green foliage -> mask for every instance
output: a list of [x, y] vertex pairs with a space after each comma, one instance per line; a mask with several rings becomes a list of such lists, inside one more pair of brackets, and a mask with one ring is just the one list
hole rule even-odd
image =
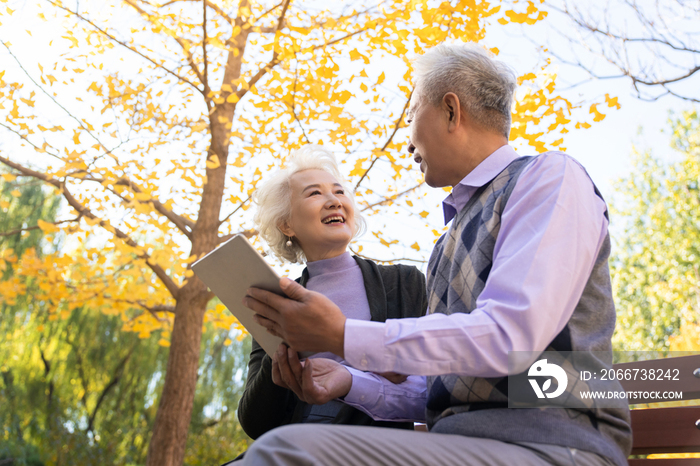
[[[135, 465], [144, 464], [167, 361], [167, 349], [159, 344], [157, 335], [142, 340], [133, 332], [123, 331], [125, 315], [105, 315], [83, 307], [74, 308], [65, 319], [46, 311], [46, 304], [33, 298], [33, 282], [26, 279], [27, 293], [19, 296], [14, 304], [3, 303], [0, 308], [0, 452], [0, 464], [19, 466], [116, 464]], [[235, 413], [244, 382], [246, 361], [250, 348], [249, 339], [231, 342], [226, 333], [209, 323], [202, 340], [202, 361], [188, 446], [188, 465], [220, 464], [246, 449], [248, 440], [238, 424]], [[38, 186], [3, 183], [0, 187], [0, 199], [4, 215], [0, 217], [0, 232], [36, 225], [38, 220], [53, 221], [59, 206], [57, 198], [42, 191]], [[42, 232], [37, 229], [0, 237], [0, 253], [12, 249], [20, 262], [23, 254], [32, 247], [39, 252], [59, 248], [58, 238], [51, 244], [42, 241]], [[9, 266], [4, 274], [11, 275], [13, 269]]]
[[246, 449], [252, 440], [244, 433], [237, 420], [236, 410], [243, 391], [247, 371], [246, 367], [251, 346], [250, 335], [240, 341], [230, 342], [226, 333], [208, 330], [203, 339], [199, 375], [184, 464], [188, 466], [209, 465], [217, 465], [233, 459]]
[[[121, 318], [78, 309], [66, 320], [45, 321], [29, 318], [27, 323], [16, 325], [13, 334], [5, 334], [1, 357], [4, 361], [0, 386], [0, 403], [7, 407], [0, 416], [6, 434], [0, 445], [13, 441], [14, 445], [27, 445], [27, 458], [33, 452], [47, 464], [143, 464], [167, 360], [167, 349], [157, 344], [157, 338], [139, 339], [136, 334], [121, 331]], [[200, 376], [188, 446], [188, 465], [218, 464], [233, 458], [247, 448], [248, 440], [238, 424], [235, 413], [245, 376], [244, 367], [250, 344], [248, 340], [225, 347], [226, 333], [211, 329], [203, 337], [204, 370]]]
[[21, 256], [28, 248], [40, 248], [44, 232], [37, 228], [22, 233], [23, 228], [36, 225], [38, 220], [49, 221], [54, 219], [59, 208], [60, 198], [46, 194], [39, 183], [35, 182], [21, 184], [17, 182], [7, 182], [0, 179], [0, 232], [4, 232], [0, 239], [0, 249], [12, 249], [17, 256]]
[[[78, 309], [66, 320], [49, 321], [22, 316], [28, 321], [21, 325], [16, 320], [13, 333], [4, 333], [0, 358], [4, 361], [0, 386], [0, 403], [6, 407], [0, 416], [6, 434], [0, 443], [8, 451], [7, 445], [27, 445], [26, 456], [41, 457], [45, 464], [143, 464], [167, 360], [167, 349], [157, 344], [157, 338], [139, 339], [136, 334], [121, 331], [121, 318]], [[250, 345], [248, 340], [223, 346], [228, 334], [210, 328], [203, 337], [203, 369], [200, 375], [188, 445], [187, 465], [218, 464], [233, 458], [246, 449], [249, 441], [238, 424], [235, 411], [242, 392], [246, 360]]]
[[678, 333], [682, 324], [697, 322], [700, 311], [700, 272], [698, 268], [700, 256], [700, 122], [697, 112], [684, 112], [681, 116], [671, 120], [672, 146], [685, 153], [682, 162], [667, 164], [647, 153], [633, 155], [633, 172], [616, 185], [621, 196], [611, 209], [613, 222], [621, 222], [624, 233], [618, 237], [614, 247], [615, 255], [611, 263], [614, 289], [617, 299], [618, 324], [613, 343], [618, 350], [666, 350], [669, 346], [669, 337]]

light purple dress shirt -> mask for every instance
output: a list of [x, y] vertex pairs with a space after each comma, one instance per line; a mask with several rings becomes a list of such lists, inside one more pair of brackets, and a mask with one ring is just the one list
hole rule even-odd
[[[508, 375], [508, 351], [542, 351], [567, 324], [581, 295], [607, 231], [606, 204], [594, 191], [593, 183], [577, 160], [558, 152], [543, 153], [523, 170], [502, 214], [500, 231], [495, 245], [492, 269], [472, 313], [434, 314], [419, 318], [390, 320], [385, 323], [370, 322], [347, 319], [345, 329], [345, 359], [352, 366], [363, 371], [392, 371], [420, 376], [454, 374], [482, 377], [498, 377]], [[376, 419], [405, 419], [422, 420], [426, 397], [425, 381], [420, 392], [416, 383], [389, 387], [369, 377], [354, 376], [352, 389], [344, 401], [366, 412]], [[447, 224], [478, 189], [492, 179], [519, 156], [506, 144], [489, 156], [460, 182], [442, 204]], [[380, 394], [369, 401], [367, 394], [373, 391]]]

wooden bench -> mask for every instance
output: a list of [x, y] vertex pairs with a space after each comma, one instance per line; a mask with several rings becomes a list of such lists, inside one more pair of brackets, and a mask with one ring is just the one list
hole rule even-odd
[[[663, 407], [631, 410], [633, 437], [632, 456], [666, 453], [700, 453], [700, 406]], [[616, 364], [614, 368], [623, 370], [663, 370], [664, 374], [669, 370], [679, 369], [679, 380], [664, 385], [668, 391], [683, 391], [683, 401], [700, 399], [700, 355]], [[667, 459], [629, 459], [630, 466], [687, 466], [700, 464], [700, 458], [689, 458]], [[619, 380], [626, 391], [643, 392], [660, 390], [658, 382], [646, 380]], [[630, 404], [659, 403], [656, 399], [629, 399]], [[672, 402], [661, 402], [662, 406]]]
[[[700, 453], [700, 406], [685, 406], [681, 407], [665, 407], [641, 409], [633, 409], [631, 413], [633, 440], [632, 456], [669, 453]], [[679, 370], [679, 380], [667, 385], [669, 391], [683, 391], [683, 401], [700, 399], [700, 355], [616, 364], [613, 369], [625, 371], [646, 370]], [[700, 465], [700, 458], [658, 459], [633, 459], [629, 459], [630, 466], [681, 466]], [[620, 380], [626, 392], [642, 392], [659, 390], [658, 383], [640, 380]], [[659, 403], [656, 399], [629, 399], [630, 404]], [[414, 430], [427, 431], [426, 425], [417, 423]]]

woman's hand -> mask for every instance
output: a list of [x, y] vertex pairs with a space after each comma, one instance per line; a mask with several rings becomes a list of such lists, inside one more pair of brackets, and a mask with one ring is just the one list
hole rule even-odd
[[308, 359], [303, 362], [299, 361], [296, 351], [281, 343], [272, 359], [272, 379], [275, 384], [293, 391], [301, 401], [311, 404], [324, 404], [333, 399], [347, 395], [352, 385], [352, 376], [344, 366], [330, 359], [320, 358]]

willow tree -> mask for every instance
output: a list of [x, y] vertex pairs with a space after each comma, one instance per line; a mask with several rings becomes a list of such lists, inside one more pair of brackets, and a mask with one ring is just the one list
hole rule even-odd
[[[422, 179], [405, 152], [404, 116], [410, 94], [410, 60], [431, 46], [444, 41], [484, 42], [488, 29], [542, 20], [546, 15], [531, 1], [502, 4], [466, 0], [453, 4], [401, 0], [338, 2], [329, 7], [323, 2], [204, 0], [43, 1], [39, 4], [2, 0], [0, 23], [13, 34], [3, 34], [5, 72], [0, 71], [0, 106], [5, 142], [0, 148], [0, 160], [11, 172], [10, 177], [32, 178], [54, 187], [68, 205], [57, 222], [26, 226], [40, 228], [48, 235], [65, 235], [65, 247], [62, 252], [41, 258], [25, 257], [17, 272], [34, 278], [42, 292], [34, 298], [48, 302], [52, 318], [63, 318], [79, 306], [121, 315], [125, 327], [146, 338], [155, 332], [170, 350], [164, 385], [149, 448], [148, 464], [178, 465], [182, 462], [196, 383], [203, 321], [211, 321], [225, 330], [236, 324], [222, 306], [206, 309], [213, 296], [188, 266], [237, 232], [257, 241], [247, 212], [256, 185], [266, 171], [281, 166], [292, 149], [307, 143], [326, 144], [339, 153], [365, 213], [394, 214], [397, 206], [411, 205], [421, 193]], [[523, 87], [514, 111], [513, 135], [538, 149], [560, 146], [567, 127], [603, 118], [595, 105], [576, 114], [575, 105], [555, 94], [554, 76], [536, 62], [520, 80]], [[428, 240], [390, 239], [384, 231], [371, 231], [381, 245], [428, 250], [432, 241], [424, 210], [413, 217], [428, 227]]]

